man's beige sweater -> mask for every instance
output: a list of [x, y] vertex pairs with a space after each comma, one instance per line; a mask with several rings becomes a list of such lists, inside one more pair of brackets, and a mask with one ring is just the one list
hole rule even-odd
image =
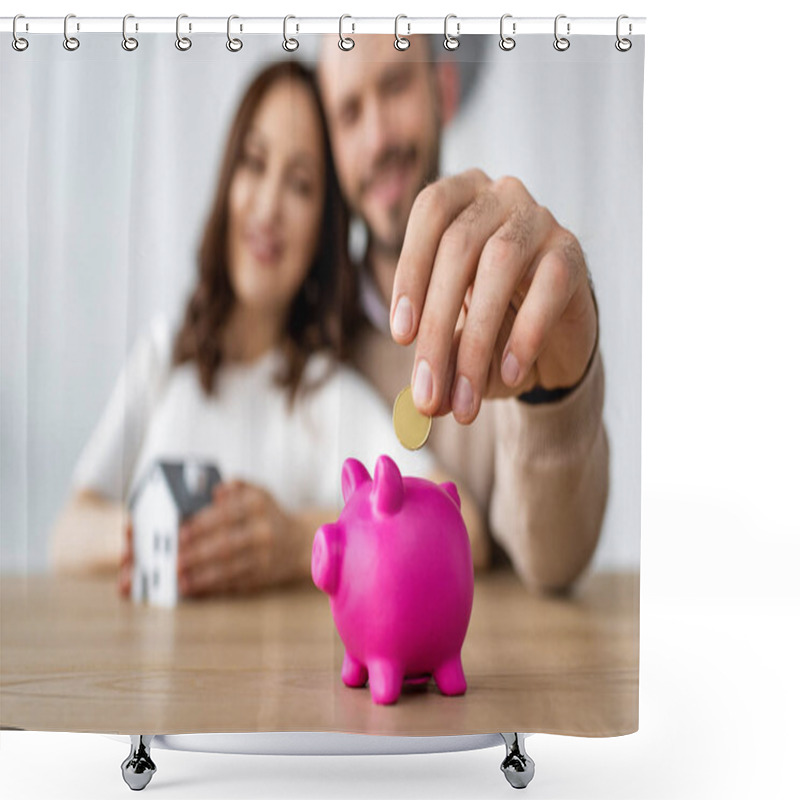
[[[478, 504], [493, 542], [493, 564], [508, 558], [525, 584], [532, 589], [561, 589], [570, 585], [589, 563], [599, 537], [608, 493], [609, 445], [602, 417], [604, 397], [604, 370], [598, 346], [582, 382], [565, 397], [557, 401], [531, 405], [515, 399], [484, 400], [476, 420], [467, 427], [456, 422], [452, 415], [434, 418], [428, 444], [441, 468], [452, 476], [460, 488], [466, 488]], [[377, 321], [373, 297], [372, 320], [363, 325], [352, 357], [356, 367], [391, 405], [398, 392], [410, 382], [415, 348], [396, 345], [388, 330], [388, 310], [384, 325]]]

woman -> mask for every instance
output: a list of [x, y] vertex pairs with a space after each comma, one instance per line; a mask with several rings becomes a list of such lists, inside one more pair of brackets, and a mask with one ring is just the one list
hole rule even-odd
[[[372, 389], [343, 361], [358, 321], [355, 275], [346, 255], [347, 217], [336, 180], [319, 97], [309, 71], [295, 63], [280, 63], [261, 72], [247, 89], [230, 130], [212, 209], [199, 253], [199, 277], [176, 336], [159, 319], [135, 346], [103, 416], [80, 457], [73, 479], [74, 495], [54, 529], [51, 560], [58, 571], [91, 572], [118, 567], [120, 530], [125, 530], [119, 585], [123, 594], [130, 593], [131, 531], [124, 503], [153, 460], [193, 457], [217, 462], [226, 481], [215, 490], [214, 502], [180, 527], [179, 588], [182, 596], [253, 590], [309, 575], [311, 544], [317, 526], [338, 516], [339, 473], [344, 457], [357, 457], [371, 467], [378, 453], [388, 452], [404, 471], [443, 479], [426, 453], [408, 454], [397, 446], [387, 408]], [[462, 503], [469, 528], [479, 523], [470, 501]]]

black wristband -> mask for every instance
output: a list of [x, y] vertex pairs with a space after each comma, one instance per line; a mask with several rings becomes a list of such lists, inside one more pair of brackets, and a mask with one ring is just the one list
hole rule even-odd
[[526, 404], [535, 405], [546, 403], [555, 402], [562, 399], [572, 392], [577, 387], [570, 387], [550, 389], [546, 389], [540, 386], [536, 386], [531, 390], [522, 394], [517, 396], [517, 400]]

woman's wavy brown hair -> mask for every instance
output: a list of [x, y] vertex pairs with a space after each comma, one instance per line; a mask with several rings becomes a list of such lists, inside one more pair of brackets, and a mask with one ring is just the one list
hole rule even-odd
[[243, 155], [244, 140], [261, 100], [274, 84], [282, 79], [297, 81], [311, 92], [323, 131], [325, 154], [325, 197], [318, 247], [310, 269], [290, 308], [283, 344], [286, 367], [276, 382], [289, 390], [290, 405], [310, 384], [301, 381], [310, 354], [327, 349], [338, 361], [348, 358], [348, 345], [359, 320], [356, 275], [347, 253], [348, 216], [337, 179], [321, 101], [312, 73], [298, 62], [280, 62], [265, 69], [256, 76], [245, 92], [230, 129], [220, 170], [213, 205], [207, 221], [198, 255], [198, 282], [188, 302], [181, 327], [175, 339], [172, 358], [175, 365], [193, 361], [197, 366], [202, 387], [208, 396], [213, 393], [217, 371], [224, 361], [222, 333], [237, 300], [229, 276], [227, 241], [229, 223], [228, 198], [232, 179]]

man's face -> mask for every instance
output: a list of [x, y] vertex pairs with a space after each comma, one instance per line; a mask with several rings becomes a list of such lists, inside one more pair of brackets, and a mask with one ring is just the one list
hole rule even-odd
[[393, 36], [365, 35], [357, 37], [357, 45], [352, 51], [344, 52], [326, 42], [319, 65], [321, 91], [326, 112], [337, 171], [343, 192], [353, 212], [364, 219], [369, 229], [372, 245], [392, 254], [399, 254], [412, 205], [421, 188], [437, 177], [441, 118], [434, 65], [429, 61], [423, 41], [417, 42], [420, 53], [399, 52], [392, 46]]

